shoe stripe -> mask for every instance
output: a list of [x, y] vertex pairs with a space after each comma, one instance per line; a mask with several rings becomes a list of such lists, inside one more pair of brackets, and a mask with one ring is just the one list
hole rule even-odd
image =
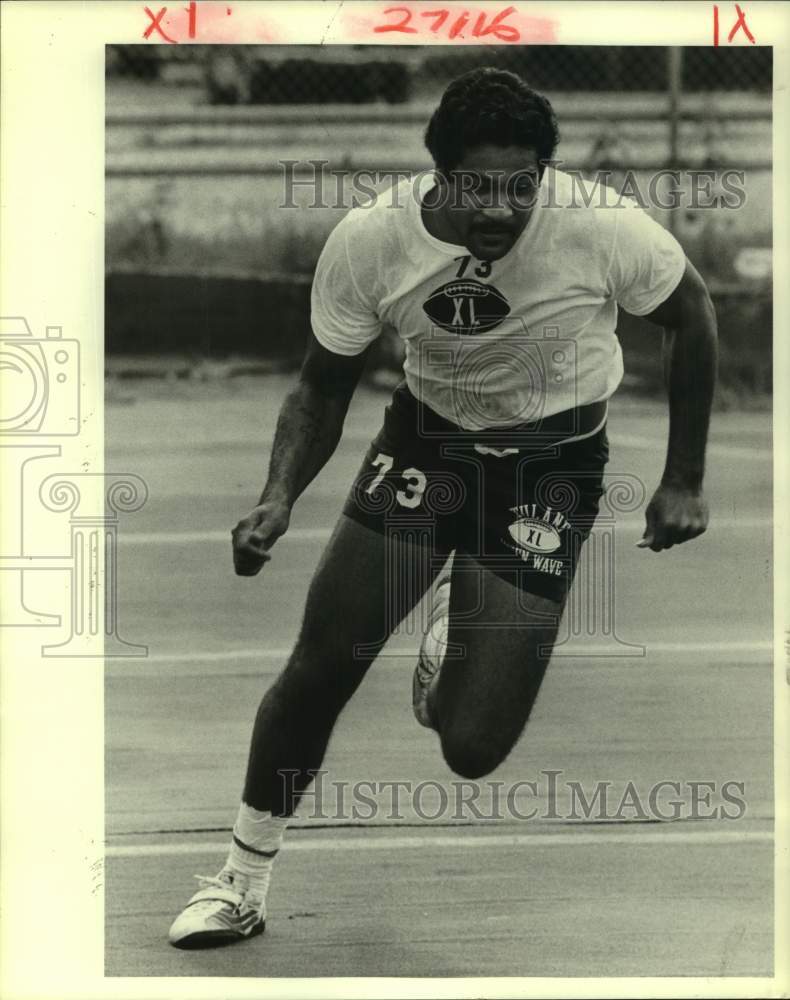
[[259, 920], [259, 915], [254, 913], [242, 918], [232, 913], [220, 912], [212, 915], [212, 920], [222, 925], [230, 930], [244, 932], [247, 930]]

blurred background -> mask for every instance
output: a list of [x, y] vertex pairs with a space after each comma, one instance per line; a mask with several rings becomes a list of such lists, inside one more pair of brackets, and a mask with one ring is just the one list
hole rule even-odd
[[[287, 370], [299, 363], [309, 326], [309, 287], [315, 263], [327, 236], [345, 209], [311, 207], [314, 188], [294, 189], [295, 208], [285, 209], [282, 160], [325, 160], [328, 170], [419, 171], [432, 165], [421, 140], [425, 124], [450, 79], [477, 65], [496, 65], [519, 73], [551, 99], [560, 123], [559, 160], [588, 175], [607, 168], [617, 188], [632, 170], [643, 192], [659, 169], [714, 171], [710, 193], [721, 193], [720, 175], [728, 169], [744, 171], [745, 204], [736, 210], [691, 208], [649, 211], [675, 234], [706, 279], [717, 306], [722, 344], [719, 406], [763, 405], [771, 389], [772, 296], [771, 219], [771, 119], [772, 49], [760, 47], [715, 48], [519, 46], [199, 46], [107, 46], [106, 111], [106, 361], [108, 373], [118, 378], [163, 373], [177, 377], [231, 377], [238, 373]], [[646, 394], [660, 391], [660, 337], [646, 324], [622, 313], [618, 331], [626, 357], [626, 387]], [[382, 338], [368, 376], [386, 386], [399, 368], [400, 344], [392, 336]], [[335, 178], [326, 174], [325, 195], [336, 202]]]

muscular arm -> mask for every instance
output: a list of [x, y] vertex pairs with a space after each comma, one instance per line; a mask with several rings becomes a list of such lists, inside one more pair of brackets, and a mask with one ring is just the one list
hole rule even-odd
[[324, 349], [311, 334], [304, 362], [297, 381], [286, 397], [279, 414], [266, 482], [258, 504], [249, 515], [241, 520], [232, 533], [235, 570], [240, 575], [256, 575], [270, 557], [269, 549], [287, 529], [293, 504], [330, 458], [339, 442], [347, 410], [367, 357], [367, 351], [352, 357], [341, 356]]
[[298, 380], [286, 397], [279, 415], [269, 466], [267, 481], [259, 502], [275, 500], [290, 507], [331, 457], [339, 441], [348, 407], [365, 362], [367, 351], [350, 358], [327, 351], [312, 335]]
[[658, 551], [702, 534], [707, 525], [708, 513], [702, 493], [707, 436], [717, 368], [717, 333], [715, 313], [707, 288], [694, 266], [687, 262], [684, 276], [672, 295], [645, 318], [664, 327], [664, 361], [669, 403], [669, 437], [665, 466], [660, 485], [646, 511], [647, 527], [641, 546]]
[[675, 292], [646, 318], [664, 327], [664, 362], [669, 401], [670, 428], [667, 456], [662, 482], [696, 491], [701, 490], [704, 471], [705, 449], [717, 367], [717, 332], [715, 312], [705, 284], [693, 266], [687, 262], [685, 274]]

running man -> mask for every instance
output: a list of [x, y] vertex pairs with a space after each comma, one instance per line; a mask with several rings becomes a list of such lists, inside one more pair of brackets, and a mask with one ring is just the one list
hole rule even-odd
[[657, 553], [702, 534], [709, 518], [702, 490], [705, 448], [716, 367], [716, 317], [705, 285], [675, 239], [640, 209], [601, 190], [581, 200], [570, 176], [550, 165], [559, 137], [550, 103], [512, 73], [488, 68], [470, 71], [450, 84], [427, 128], [425, 140], [437, 168], [416, 191], [411, 183], [347, 214], [330, 235], [317, 266], [312, 293], [312, 334], [299, 378], [281, 408], [265, 487], [258, 503], [232, 532], [235, 572], [246, 577], [258, 574], [289, 525], [293, 505], [331, 456], [339, 442], [347, 409], [370, 348], [386, 322], [406, 341], [405, 381], [396, 389], [309, 588], [301, 631], [287, 664], [260, 704], [254, 727], [243, 795], [225, 865], [216, 877], [206, 879], [169, 930], [171, 944], [194, 949], [242, 940], [264, 931], [268, 883], [289, 817], [322, 761], [335, 722], [388, 638], [431, 586], [435, 605], [413, 680], [415, 716], [438, 734], [442, 753], [451, 770], [468, 779], [487, 775], [503, 761], [520, 737], [538, 694], [580, 550], [596, 516], [607, 458], [606, 403], [622, 379], [622, 355], [615, 333], [618, 306], [665, 329], [670, 425], [665, 469], [647, 509], [643, 546]]

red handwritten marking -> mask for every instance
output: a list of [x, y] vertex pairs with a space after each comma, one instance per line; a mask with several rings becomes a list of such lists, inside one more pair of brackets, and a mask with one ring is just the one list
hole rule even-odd
[[155, 17], [148, 7], [144, 7], [144, 11], [148, 16], [151, 22], [143, 34], [144, 39], [149, 39], [154, 29], [161, 35], [164, 40], [171, 44], [177, 44], [177, 41], [166, 34], [161, 24], [162, 19], [167, 11], [167, 7], [161, 8]]
[[[558, 18], [530, 16], [515, 4], [512, 9], [506, 8], [493, 17], [491, 6], [483, 11], [490, 20], [488, 25], [484, 23], [479, 36], [473, 34], [483, 3], [475, 7], [470, 0], [471, 31], [465, 31], [453, 41], [453, 45], [477, 45], [519, 41], [523, 44], [557, 44]], [[368, 5], [343, 4], [333, 25], [333, 31], [345, 40], [363, 44], [376, 32], [378, 43], [399, 44], [398, 32], [377, 33], [377, 28], [385, 27], [382, 7], [372, 13], [360, 13]], [[405, 7], [414, 15], [408, 26], [418, 28], [418, 40], [425, 39], [426, 43], [440, 43], [445, 40], [452, 21], [451, 15], [457, 16], [463, 8], [459, 4], [445, 7], [432, 7], [425, 10], [415, 5]], [[502, 21], [507, 16], [508, 24]], [[441, 16], [446, 9], [446, 16]]]
[[728, 42], [732, 42], [734, 36], [741, 27], [751, 43], [755, 45], [755, 39], [748, 27], [745, 20], [745, 16], [739, 5], [736, 2], [735, 8], [738, 15], [738, 19], [728, 35]]
[[518, 29], [511, 25], [503, 24], [504, 20], [515, 13], [515, 8], [511, 6], [499, 12], [492, 20], [491, 24], [487, 27], [483, 27], [484, 15], [480, 15], [478, 19], [478, 24], [481, 24], [481, 30], [477, 32], [477, 23], [473, 33], [478, 37], [482, 35], [493, 34], [500, 40], [511, 42], [515, 42], [520, 40], [520, 35]]
[[409, 26], [409, 23], [412, 17], [412, 13], [407, 7], [392, 7], [384, 11], [384, 15], [399, 13], [404, 15], [403, 19], [394, 24], [382, 25], [373, 28], [376, 33], [392, 32], [417, 33], [417, 29]]
[[277, 41], [276, 32], [257, 14], [248, 13], [243, 7], [229, 5], [225, 2], [214, 4], [190, 0], [184, 6], [167, 5], [154, 14], [149, 7], [142, 7], [149, 23], [142, 37], [154, 43], [164, 41], [170, 44], [193, 42], [223, 42], [228, 43], [258, 41], [270, 42]]
[[[734, 37], [739, 30], [743, 30], [751, 44], [755, 44], [755, 39], [746, 22], [745, 13], [737, 3], [734, 5], [737, 15], [737, 19], [727, 37], [727, 42], [731, 43]], [[714, 47], [719, 47], [719, 9], [717, 5], [713, 5], [713, 43]]]
[[469, 19], [469, 13], [465, 11], [458, 18], [451, 27], [448, 33], [448, 37], [452, 39], [456, 38], [462, 31]]
[[[504, 23], [507, 18], [516, 13], [516, 8], [511, 6], [498, 12], [486, 26], [486, 12], [478, 13], [471, 32], [474, 38], [492, 35], [500, 41], [517, 42], [521, 40], [521, 32], [513, 25]], [[419, 30], [411, 25], [414, 14], [411, 8], [404, 6], [386, 8], [383, 12], [384, 16], [394, 15], [397, 19], [388, 23], [373, 25], [373, 33], [386, 33], [395, 32], [415, 34]], [[428, 30], [436, 35], [443, 26], [452, 11], [445, 8], [419, 12], [419, 17], [433, 20]], [[452, 23], [448, 31], [448, 39], [464, 38], [463, 33], [473, 13], [465, 9]], [[553, 30], [538, 32], [542, 37], [533, 40], [548, 41], [553, 40]], [[535, 22], [544, 29], [546, 22]], [[551, 22], [547, 23], [552, 28]]]
[[430, 29], [433, 32], [437, 32], [442, 26], [449, 15], [449, 11], [445, 8], [440, 10], [428, 11], [420, 12], [420, 16], [426, 18], [434, 18], [434, 23]]
[[196, 37], [197, 23], [197, 5], [195, 0], [190, 0], [188, 8], [186, 8], [188, 15], [188, 37], [193, 40]]
[[[243, 7], [239, 9], [229, 7], [224, 4], [216, 5], [199, 2], [197, 5], [200, 37], [212, 36], [215, 31], [222, 32], [222, 39], [225, 40], [225, 33], [233, 30], [232, 40], [240, 42], [247, 40], [246, 32], [247, 28], [253, 26], [258, 27], [261, 20], [259, 16], [245, 18], [246, 13]], [[228, 20], [232, 13], [234, 20], [233, 26]]]

